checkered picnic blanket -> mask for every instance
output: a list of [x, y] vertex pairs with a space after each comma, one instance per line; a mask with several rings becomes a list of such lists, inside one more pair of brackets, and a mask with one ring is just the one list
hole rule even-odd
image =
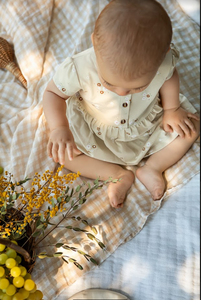
[[[46, 169], [55, 170], [56, 164], [47, 155], [46, 149], [48, 128], [45, 120], [41, 101], [46, 85], [53, 75], [57, 65], [63, 61], [66, 57], [84, 50], [91, 46], [91, 35], [96, 17], [108, 2], [108, 0], [20, 0], [2, 0], [0, 4], [0, 35], [14, 44], [15, 54], [20, 68], [28, 83], [28, 87], [26, 91], [12, 74], [4, 70], [0, 69], [0, 165], [13, 174], [16, 180], [33, 176], [35, 172], [43, 173]], [[157, 211], [161, 205], [160, 201], [153, 202], [144, 186], [137, 179], [128, 196], [123, 209], [117, 210], [110, 207], [107, 197], [106, 187], [100, 190], [96, 190], [76, 214], [90, 221], [98, 229], [98, 236], [107, 247], [104, 251], [96, 247], [92, 241], [88, 247], [84, 235], [73, 234], [65, 229], [57, 230], [47, 238], [45, 244], [66, 240], [71, 245], [76, 246], [90, 252], [100, 263], [113, 253], [118, 246], [132, 238], [143, 228], [149, 215]], [[181, 92], [186, 95], [199, 112], [199, 26], [184, 14], [175, 0], [159, 0], [171, 17], [174, 29], [173, 41], [180, 50], [181, 56], [178, 66], [181, 84]], [[72, 264], [66, 264], [57, 259], [37, 259], [33, 274], [38, 287], [43, 291], [45, 299], [55, 299], [66, 285], [70, 285], [80, 276], [94, 267], [93, 263], [88, 263], [75, 256], [84, 266], [84, 271], [80, 271]], [[184, 157], [175, 165], [166, 171], [165, 175], [168, 183], [166, 197], [181, 187], [199, 172], [199, 145], [197, 141]], [[78, 178], [77, 185], [84, 178]]]

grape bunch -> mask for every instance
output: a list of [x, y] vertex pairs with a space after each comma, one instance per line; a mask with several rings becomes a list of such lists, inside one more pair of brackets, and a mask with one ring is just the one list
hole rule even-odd
[[35, 282], [31, 278], [31, 274], [29, 274], [24, 266], [20, 265], [21, 261], [21, 258], [14, 249], [9, 248], [2, 244], [0, 244], [0, 299], [3, 300], [43, 300], [43, 295], [41, 291], [37, 289]]

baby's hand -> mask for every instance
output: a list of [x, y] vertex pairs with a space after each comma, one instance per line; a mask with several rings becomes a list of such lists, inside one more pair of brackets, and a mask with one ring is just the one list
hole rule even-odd
[[176, 109], [172, 109], [164, 110], [163, 123], [163, 129], [167, 132], [171, 132], [176, 131], [180, 137], [184, 138], [186, 136], [191, 136], [191, 131], [195, 132], [196, 130], [194, 125], [190, 118], [197, 120], [199, 120], [199, 117], [189, 112], [184, 110], [184, 109], [180, 107]]
[[47, 147], [47, 150], [49, 157], [53, 158], [55, 162], [59, 162], [62, 166], [65, 162], [65, 153], [67, 150], [67, 153], [69, 160], [73, 160], [74, 154], [78, 154], [77, 155], [81, 154], [80, 150], [76, 147], [73, 136], [69, 128], [65, 126], [61, 127], [59, 127], [51, 131]]

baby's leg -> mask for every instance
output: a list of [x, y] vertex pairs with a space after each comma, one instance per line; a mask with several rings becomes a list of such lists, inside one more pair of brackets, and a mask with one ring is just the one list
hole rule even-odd
[[93, 179], [99, 178], [101, 180], [107, 180], [110, 176], [114, 179], [122, 179], [116, 183], [110, 183], [108, 187], [108, 193], [109, 199], [111, 206], [117, 208], [122, 207], [128, 191], [130, 188], [134, 180], [134, 176], [133, 172], [123, 169], [121, 166], [95, 159], [85, 155], [86, 154], [82, 154], [77, 156], [71, 161], [69, 161], [66, 154], [65, 163], [65, 167], [70, 170], [74, 172], [80, 172], [82, 176], [84, 176]]
[[163, 196], [165, 188], [165, 182], [163, 176], [163, 172], [174, 164], [179, 161], [188, 150], [197, 138], [199, 134], [199, 121], [192, 120], [196, 128], [196, 132], [191, 132], [191, 137], [182, 138], [179, 136], [171, 143], [161, 150], [155, 153], [149, 157], [145, 165], [137, 169], [136, 173], [136, 177], [144, 184], [147, 189], [151, 194], [152, 198], [155, 200], [159, 200]]

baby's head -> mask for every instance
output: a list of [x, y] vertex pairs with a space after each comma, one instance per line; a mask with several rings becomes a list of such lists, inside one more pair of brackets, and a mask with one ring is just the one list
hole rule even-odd
[[[122, 80], [131, 84], [135, 81], [137, 87], [145, 82], [150, 83], [163, 60], [169, 48], [172, 37], [172, 28], [170, 19], [166, 12], [160, 4], [154, 0], [112, 0], [103, 10], [97, 19], [92, 39], [97, 59], [99, 73], [104, 81], [108, 81], [112, 86], [116, 86], [116, 82], [111, 82], [111, 75], [118, 76]], [[133, 88], [135, 90], [133, 85], [127, 89]], [[141, 81], [139, 81], [140, 78], [145, 78]], [[107, 78], [104, 78], [105, 74]]]

